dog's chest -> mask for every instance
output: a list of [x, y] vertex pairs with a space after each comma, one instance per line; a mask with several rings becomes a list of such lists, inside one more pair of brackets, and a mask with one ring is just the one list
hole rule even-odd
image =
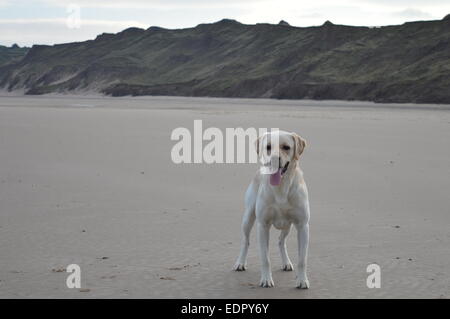
[[293, 207], [287, 202], [285, 203], [278, 203], [271, 206], [271, 211], [272, 223], [275, 228], [280, 229], [284, 229], [289, 227], [293, 221], [293, 215], [292, 217]]

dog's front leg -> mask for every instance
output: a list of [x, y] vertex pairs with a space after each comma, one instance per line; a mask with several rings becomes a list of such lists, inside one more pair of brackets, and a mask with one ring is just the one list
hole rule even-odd
[[234, 271], [245, 271], [247, 264], [247, 258], [248, 248], [250, 243], [249, 241], [251, 229], [253, 226], [255, 219], [255, 215], [254, 210], [247, 209], [244, 215], [242, 223], [242, 231], [241, 248], [239, 256], [234, 266]]
[[259, 245], [260, 256], [261, 264], [261, 274], [260, 287], [273, 287], [274, 285], [272, 277], [271, 267], [269, 257], [269, 238], [270, 226], [258, 220], [257, 233], [257, 237]]
[[300, 223], [295, 225], [297, 229], [298, 249], [298, 257], [297, 276], [296, 287], [300, 289], [309, 289], [309, 283], [306, 272], [307, 270], [307, 257], [309, 241], [309, 223]]

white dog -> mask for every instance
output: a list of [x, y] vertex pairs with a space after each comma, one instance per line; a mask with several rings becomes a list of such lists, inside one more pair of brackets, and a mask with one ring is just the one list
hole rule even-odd
[[296, 288], [309, 289], [309, 283], [306, 272], [307, 268], [307, 256], [309, 237], [309, 224], [310, 212], [307, 187], [303, 178], [303, 174], [299, 166], [299, 159], [306, 145], [306, 141], [296, 134], [283, 131], [274, 131], [259, 137], [256, 143], [256, 147], [262, 166], [247, 189], [245, 197], [245, 211], [242, 224], [242, 238], [240, 254], [234, 267], [235, 271], [245, 271], [250, 231], [256, 219], [257, 223], [257, 238], [259, 245], [261, 265], [261, 274], [260, 287], [273, 287], [273, 282], [270, 262], [268, 253], [269, 247], [269, 231], [272, 225], [281, 231], [279, 242], [283, 270], [292, 271], [293, 267], [286, 250], [286, 239], [293, 223], [297, 229], [298, 249], [298, 259]]

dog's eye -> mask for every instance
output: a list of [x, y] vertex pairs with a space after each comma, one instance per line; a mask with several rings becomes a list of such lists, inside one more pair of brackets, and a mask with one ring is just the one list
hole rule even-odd
[[281, 148], [284, 148], [282, 149], [287, 151], [291, 149], [290, 148], [288, 145], [285, 145]]
[[271, 149], [271, 145], [269, 145], [271, 144], [267, 145], [267, 147], [266, 147], [269, 152]]

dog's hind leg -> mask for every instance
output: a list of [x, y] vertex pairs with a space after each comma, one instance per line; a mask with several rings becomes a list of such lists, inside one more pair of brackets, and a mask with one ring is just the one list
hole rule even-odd
[[256, 216], [255, 215], [254, 207], [246, 209], [243, 219], [242, 224], [242, 231], [241, 248], [239, 256], [235, 264], [233, 269], [236, 271], [242, 271], [246, 270], [247, 262], [247, 256], [249, 244], [249, 238], [252, 227], [253, 227]]
[[281, 232], [279, 238], [279, 246], [282, 262], [282, 270], [287, 271], [291, 271], [293, 270], [293, 266], [287, 252], [286, 243], [286, 238], [288, 235], [291, 229], [292, 224], [288, 226], [290, 227], [281, 230]]

